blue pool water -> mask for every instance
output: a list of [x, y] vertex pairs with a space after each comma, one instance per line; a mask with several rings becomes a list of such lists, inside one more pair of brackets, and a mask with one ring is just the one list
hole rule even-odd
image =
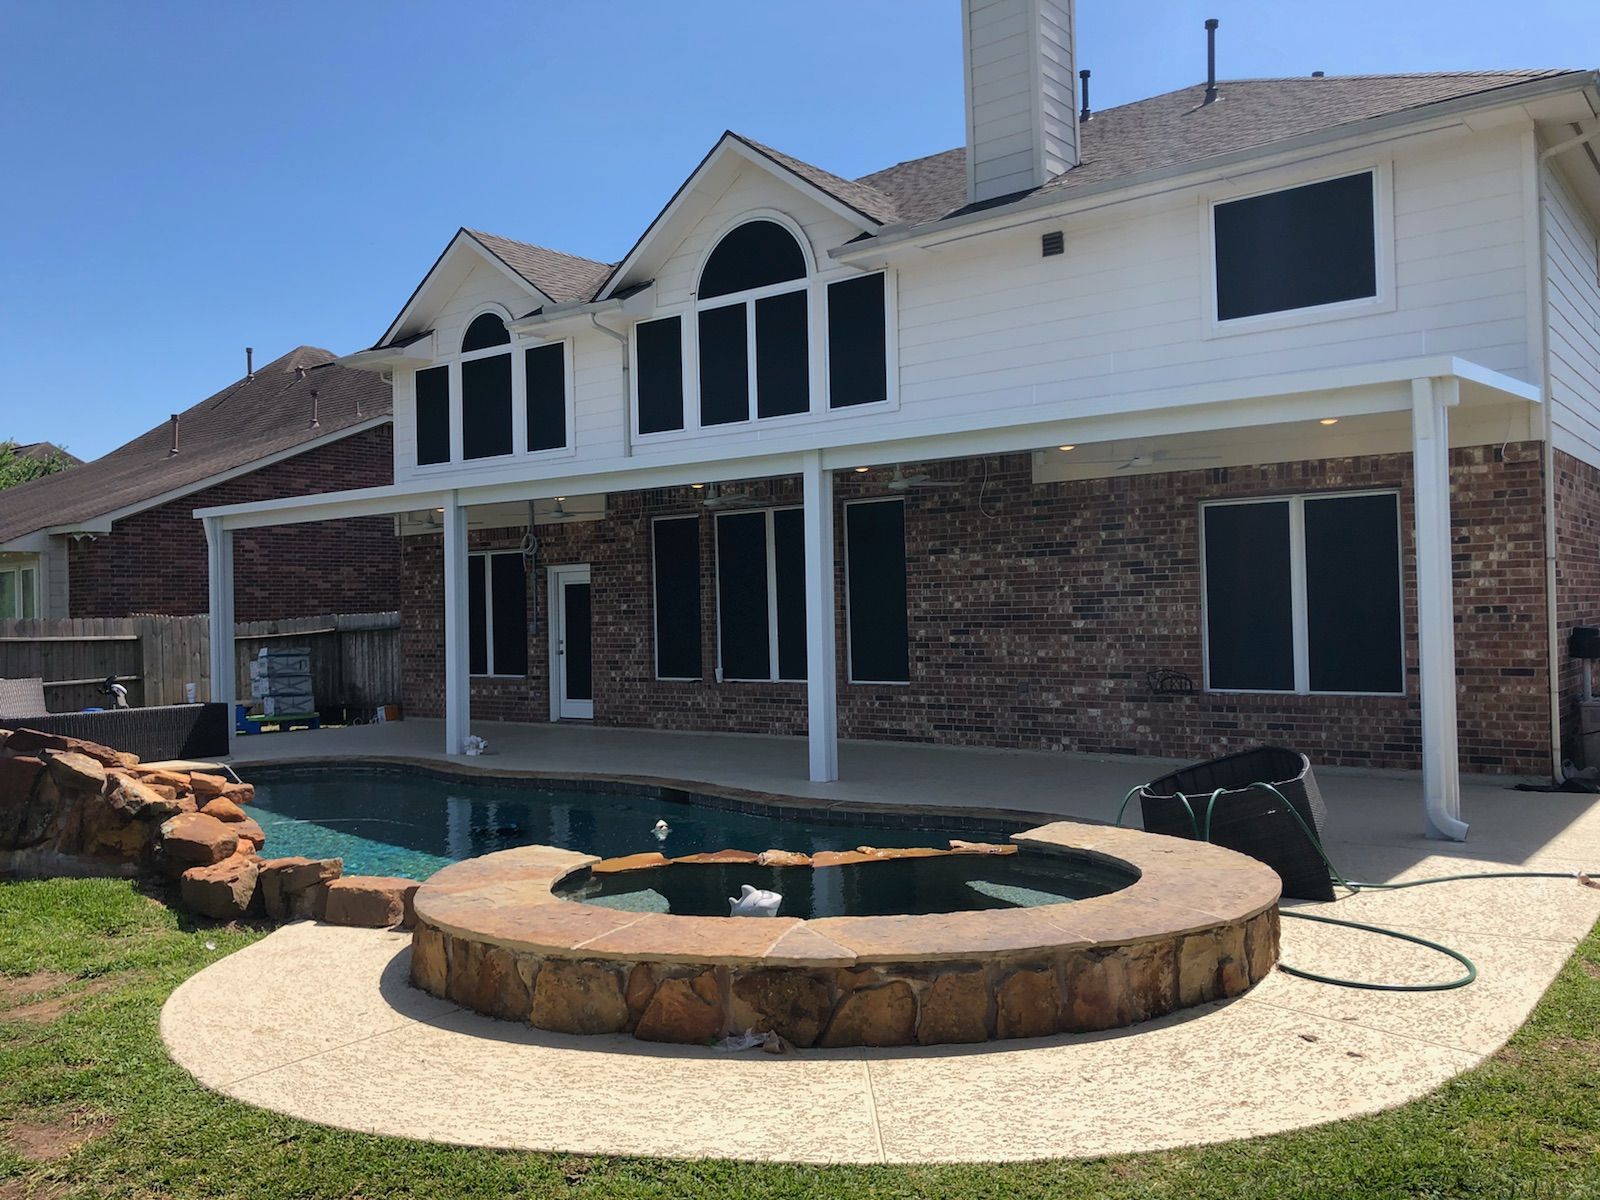
[[[347, 873], [393, 875], [423, 880], [450, 862], [527, 844], [556, 845], [608, 858], [652, 850], [672, 857], [727, 848], [757, 850], [776, 848], [806, 852], [859, 846], [943, 846], [950, 837], [982, 837], [958, 828], [843, 825], [738, 812], [635, 795], [569, 790], [532, 784], [476, 783], [411, 772], [338, 767], [318, 767], [248, 778], [257, 786], [251, 814], [265, 829], [267, 856], [341, 857]], [[663, 842], [652, 832], [657, 820], [666, 820], [670, 831]]]

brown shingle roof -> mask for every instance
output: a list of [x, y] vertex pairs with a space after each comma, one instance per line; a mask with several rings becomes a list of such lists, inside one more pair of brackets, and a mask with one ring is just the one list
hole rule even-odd
[[[12, 452], [19, 457], [43, 460], [58, 457], [66, 461], [69, 466], [81, 465], [83, 460], [51, 442], [41, 441], [27, 444], [10, 443]], [[0, 443], [1, 447], [8, 443]]]
[[[9, 489], [0, 503], [0, 543], [49, 527], [83, 522], [134, 505], [315, 440], [392, 411], [392, 390], [377, 374], [332, 365], [334, 355], [320, 348], [301, 346], [189, 408], [179, 415], [179, 454], [170, 455], [170, 422], [165, 421], [119, 448], [89, 463]], [[311, 429], [312, 389], [317, 391], [319, 428]], [[342, 487], [340, 480], [328, 479], [327, 491]], [[296, 367], [304, 369], [303, 378], [296, 379]]]
[[[1096, 113], [1091, 121], [1080, 124], [1080, 165], [1046, 183], [1039, 191], [1052, 192], [1110, 182], [1152, 170], [1181, 165], [1450, 100], [1542, 79], [1585, 73], [1556, 70], [1507, 71], [1248, 79], [1219, 82], [1220, 100], [1208, 106], [1202, 103], [1205, 86], [1200, 84]], [[859, 180], [894, 198], [898, 221], [921, 223], [948, 216], [967, 208], [964, 148], [958, 148], [871, 173]]]
[[613, 265], [466, 228], [465, 232], [552, 300], [559, 302], [591, 299]]

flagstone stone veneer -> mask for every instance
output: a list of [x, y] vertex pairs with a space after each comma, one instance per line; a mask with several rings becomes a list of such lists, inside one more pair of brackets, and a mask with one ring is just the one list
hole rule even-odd
[[597, 863], [594, 857], [542, 845], [508, 850], [455, 864], [434, 875], [416, 894], [411, 976], [414, 986], [472, 1010], [567, 1034], [629, 1034], [651, 1042], [705, 1043], [735, 1032], [775, 1032], [797, 1047], [928, 1045], [1094, 1031], [1125, 1026], [1198, 1004], [1242, 994], [1272, 970], [1279, 956], [1278, 876], [1256, 861], [1213, 845], [1102, 826], [1060, 821], [1014, 836], [1023, 853], [1076, 854], [1114, 860], [1139, 874], [1131, 886], [1099, 897], [1039, 907], [889, 917], [729, 918], [622, 912], [556, 896], [555, 885]]

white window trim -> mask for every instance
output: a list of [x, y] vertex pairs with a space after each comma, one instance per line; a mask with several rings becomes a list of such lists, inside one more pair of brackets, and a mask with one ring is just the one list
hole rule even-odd
[[[1204, 335], [1209, 338], [1274, 330], [1395, 311], [1397, 304], [1392, 160], [1369, 160], [1330, 171], [1325, 165], [1313, 173], [1298, 173], [1295, 177], [1275, 181], [1271, 186], [1245, 187], [1206, 193], [1200, 206], [1202, 245], [1206, 248], [1202, 271], [1205, 320]], [[1215, 210], [1218, 205], [1371, 172], [1373, 179], [1375, 277], [1377, 290], [1375, 296], [1224, 320], [1217, 316]]]
[[[779, 511], [799, 511], [803, 505], [777, 505], [768, 507], [754, 507], [714, 513], [714, 579], [717, 613], [716, 682], [721, 683], [777, 683], [804, 684], [806, 679], [781, 677], [779, 673], [780, 656], [778, 638], [776, 550], [774, 514]], [[723, 619], [720, 579], [720, 538], [717, 523], [726, 516], [764, 515], [766, 536], [767, 612], [769, 643], [769, 676], [756, 678], [727, 676], [723, 668], [722, 658], [723, 638]]]
[[[867, 413], [890, 411], [898, 408], [898, 359], [897, 318], [898, 308], [897, 275], [892, 269], [884, 268], [877, 271], [865, 271], [830, 278], [822, 282], [822, 315], [821, 324], [823, 339], [821, 358], [825, 413], [831, 417], [847, 416], [856, 412]], [[877, 274], [884, 278], [885, 400], [836, 408], [832, 405], [831, 382], [831, 345], [828, 340], [829, 316], [828, 289], [834, 284]]]
[[[694, 314], [693, 309], [679, 306], [671, 310], [662, 310], [635, 323], [629, 330], [628, 345], [629, 388], [628, 393], [629, 420], [633, 441], [650, 443], [661, 440], [679, 439], [699, 432], [698, 415], [698, 386], [691, 388], [690, 383], [692, 373], [690, 324]], [[682, 425], [677, 429], [642, 432], [639, 393], [638, 342], [637, 331], [640, 325], [674, 319], [679, 321], [680, 345], [680, 392], [682, 400]]]
[[[520, 559], [524, 556], [520, 550], [469, 551], [469, 559], [477, 558], [485, 560], [484, 571], [484, 610], [486, 662], [489, 669], [484, 673], [470, 673], [470, 679], [501, 679], [508, 680], [525, 679], [529, 677], [526, 671], [522, 674], [505, 674], [494, 671], [494, 609], [492, 568], [488, 560], [498, 556], [514, 555]], [[524, 632], [526, 637], [526, 620], [524, 620]]]
[[[1407, 655], [1405, 632], [1405, 604], [1406, 598], [1402, 503], [1398, 488], [1373, 488], [1210, 500], [1200, 502], [1201, 634], [1205, 693], [1224, 695], [1291, 695], [1325, 697], [1370, 697], [1401, 698], [1406, 697]], [[1309, 502], [1355, 498], [1375, 495], [1394, 496], [1397, 527], [1397, 570], [1400, 583], [1399, 592], [1400, 667], [1401, 689], [1393, 692], [1313, 690], [1310, 686], [1308, 611], [1305, 572], [1304, 505]], [[1209, 589], [1206, 573], [1205, 512], [1207, 508], [1272, 503], [1288, 503], [1290, 523], [1289, 540], [1291, 586], [1291, 617], [1295, 684], [1294, 689], [1224, 688], [1212, 687], [1209, 638]]]
[[[866, 497], [845, 501], [844, 534], [845, 595], [846, 653], [847, 683], [854, 685], [893, 687], [911, 687], [909, 643], [907, 648], [907, 680], [889, 680], [859, 679], [854, 676], [853, 649], [853, 632], [850, 613], [851, 583], [849, 573], [849, 528], [848, 509], [857, 505], [899, 503], [902, 507], [902, 521], [907, 510], [904, 497]], [[909, 642], [909, 593], [908, 589], [908, 638]]]
[[[36, 563], [17, 563], [13, 564], [0, 564], [0, 575], [14, 575], [13, 593], [17, 600], [17, 612], [14, 618], [6, 618], [0, 613], [0, 619], [17, 619], [26, 620], [37, 619], [40, 615], [40, 599], [39, 588], [41, 571]], [[25, 595], [30, 599], [32, 605], [23, 605], [22, 600]], [[29, 615], [23, 611], [25, 607], [31, 607], [32, 611]], [[25, 586], [23, 579], [24, 574], [30, 577]]]
[[[570, 458], [576, 455], [575, 347], [572, 339], [543, 339], [535, 337], [514, 336], [511, 348], [514, 356], [512, 401], [513, 413], [513, 453], [517, 456], [537, 461], [541, 460]], [[564, 446], [535, 450], [529, 449], [527, 439], [529, 415], [527, 389], [526, 351], [550, 345], [560, 345], [563, 349], [564, 397]], [[498, 461], [498, 458], [472, 461]]]
[[[666, 676], [661, 673], [659, 655], [661, 640], [657, 602], [658, 591], [655, 559], [656, 527], [659, 522], [692, 520], [696, 523], [697, 539], [696, 570], [697, 589], [702, 582], [700, 577], [699, 530], [700, 515], [696, 513], [677, 513], [654, 516], [651, 521], [650, 553], [651, 557], [651, 623], [654, 636], [653, 657], [656, 681], [665, 682], [704, 682], [703, 672], [690, 676]], [[720, 668], [720, 621], [719, 617], [719, 664]]]

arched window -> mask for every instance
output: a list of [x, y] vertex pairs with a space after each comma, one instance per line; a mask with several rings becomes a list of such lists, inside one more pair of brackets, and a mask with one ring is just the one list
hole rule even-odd
[[502, 345], [510, 345], [510, 335], [503, 320], [496, 313], [486, 312], [475, 318], [469, 325], [463, 337], [461, 349], [463, 353], [487, 349]]
[[809, 364], [810, 304], [805, 255], [793, 234], [772, 220], [753, 220], [735, 227], [720, 240], [705, 261], [696, 295], [701, 424], [709, 426], [807, 412], [810, 407]]
[[512, 358], [510, 352], [510, 335], [502, 318], [497, 313], [487, 312], [475, 317], [462, 337], [461, 364], [462, 455], [468, 460], [506, 455], [513, 452]]

